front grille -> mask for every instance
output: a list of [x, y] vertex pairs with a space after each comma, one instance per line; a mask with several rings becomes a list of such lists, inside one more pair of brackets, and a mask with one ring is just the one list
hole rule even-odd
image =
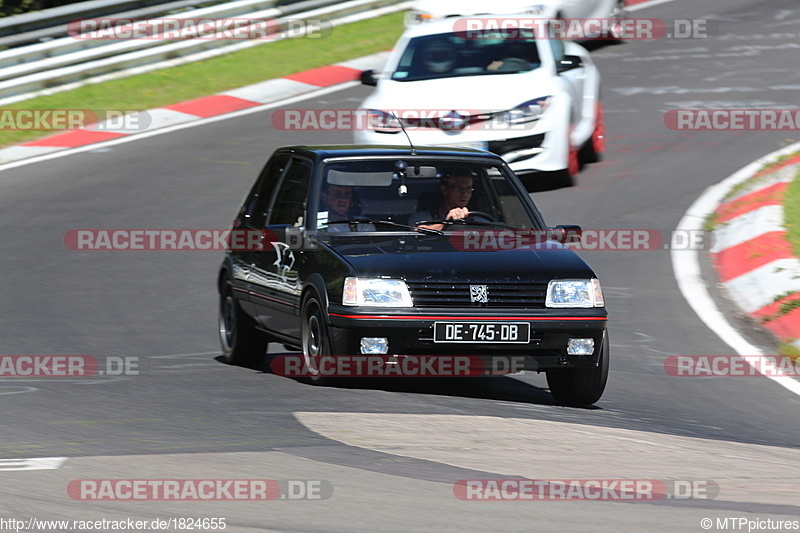
[[518, 150], [541, 147], [545, 137], [544, 133], [526, 137], [515, 138], [499, 141], [489, 141], [489, 151], [501, 155]]
[[[432, 281], [418, 282], [408, 281], [407, 284], [415, 307], [422, 308], [438, 307], [447, 308], [504, 308], [537, 309], [544, 308], [547, 283], [486, 283], [438, 282]], [[470, 301], [470, 285], [487, 284], [488, 303], [475, 303]]]

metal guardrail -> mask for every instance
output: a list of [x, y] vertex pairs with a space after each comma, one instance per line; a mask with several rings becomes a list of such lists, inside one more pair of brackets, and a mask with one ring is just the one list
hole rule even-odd
[[0, 36], [12, 35], [66, 24], [73, 19], [94, 17], [166, 3], [170, 0], [91, 0], [87, 1], [8, 17], [0, 18]]
[[[120, 11], [120, 7], [126, 4], [111, 0], [94, 0], [73, 6], [66, 6], [74, 9], [91, 4], [98, 4], [102, 5], [95, 11], [69, 11], [70, 16], [66, 17], [61, 13], [63, 8], [54, 8], [24, 15], [17, 15], [0, 19], [0, 50], [38, 43], [66, 36], [68, 29], [67, 23], [74, 19], [104, 16], [112, 16], [120, 18], [145, 18], [179, 12], [188, 9], [192, 9], [204, 4], [208, 5], [210, 0], [161, 0], [156, 4], [149, 6], [130, 10]], [[220, 3], [227, 0], [215, 0]]]
[[[36, 92], [108, 74], [202, 53], [216, 49], [223, 53], [228, 49], [233, 50], [260, 44], [264, 41], [231, 42], [219, 39], [192, 39], [180, 41], [138, 40], [115, 41], [83, 40], [69, 37], [48, 42], [0, 52], [0, 104], [22, 100]], [[275, 19], [284, 24], [289, 20], [337, 20], [356, 14], [396, 6], [399, 10], [409, 3], [405, 0], [308, 0], [273, 8], [279, 0], [240, 0], [174, 15], [174, 18], [208, 18], [237, 17], [259, 19]]]
[[[120, 40], [80, 39], [72, 37], [64, 37], [59, 39], [15, 49], [0, 51], [0, 79], [6, 79], [31, 73], [71, 65], [138, 49], [156, 46], [165, 42], [157, 40]], [[196, 18], [210, 18], [233, 17], [247, 15], [251, 17], [276, 4], [278, 0], [239, 0], [218, 5], [180, 13], [169, 17], [177, 19]], [[280, 15], [280, 11], [275, 10], [266, 14], [273, 17]], [[163, 16], [153, 20], [163, 19]]]

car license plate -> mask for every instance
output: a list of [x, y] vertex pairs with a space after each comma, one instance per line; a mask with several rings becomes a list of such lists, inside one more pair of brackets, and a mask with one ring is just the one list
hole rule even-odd
[[434, 322], [434, 343], [518, 343], [522, 344], [530, 342], [530, 324], [526, 322]]

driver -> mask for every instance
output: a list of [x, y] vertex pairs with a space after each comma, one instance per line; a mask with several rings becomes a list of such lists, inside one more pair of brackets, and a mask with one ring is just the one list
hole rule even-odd
[[438, 207], [430, 211], [421, 211], [414, 214], [410, 220], [419, 227], [442, 231], [445, 227], [445, 223], [420, 224], [420, 222], [436, 220], [460, 220], [466, 218], [470, 213], [466, 206], [470, 201], [473, 190], [473, 176], [469, 170], [462, 168], [456, 168], [443, 175], [440, 182], [440, 188], [442, 200]]

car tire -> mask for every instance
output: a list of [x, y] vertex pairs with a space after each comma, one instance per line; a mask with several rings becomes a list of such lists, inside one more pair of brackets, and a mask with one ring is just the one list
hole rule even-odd
[[598, 401], [603, 394], [607, 381], [609, 366], [609, 345], [608, 334], [605, 333], [599, 357], [599, 361], [597, 367], [581, 368], [559, 368], [546, 371], [547, 383], [553, 396], [558, 404], [573, 407], [589, 406]]
[[262, 363], [266, 353], [269, 341], [266, 335], [257, 329], [253, 320], [245, 314], [233, 296], [233, 286], [231, 281], [226, 281], [222, 287], [220, 294], [219, 313], [218, 321], [219, 327], [220, 343], [224, 357], [229, 364], [250, 367], [256, 367]]
[[596, 114], [595, 127], [591, 137], [581, 149], [579, 156], [580, 162], [584, 164], [595, 163], [600, 161], [605, 150], [605, 121], [604, 110], [602, 104], [598, 102], [596, 108]]
[[327, 324], [319, 298], [313, 294], [309, 294], [304, 298], [301, 308], [301, 345], [305, 367], [308, 372], [307, 381], [316, 384], [322, 384], [331, 380], [321, 377], [319, 370], [319, 361], [322, 356], [331, 355], [331, 346], [328, 334]]

